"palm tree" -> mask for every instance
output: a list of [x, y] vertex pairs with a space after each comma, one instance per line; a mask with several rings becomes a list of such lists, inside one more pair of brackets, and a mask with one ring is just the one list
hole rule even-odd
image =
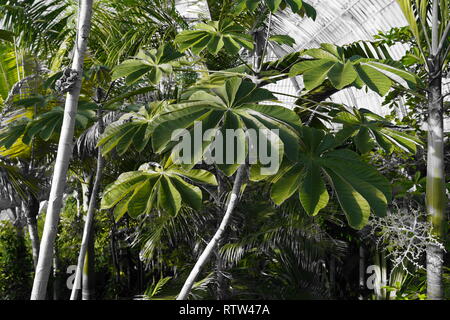
[[[450, 32], [450, 19], [449, 15], [450, 5], [449, 1], [427, 0], [414, 1], [410, 0], [397, 0], [408, 22], [410, 30], [414, 36], [416, 44], [419, 50], [422, 63], [425, 67], [428, 78], [426, 87], [428, 104], [428, 129], [427, 162], [426, 201], [427, 212], [433, 228], [432, 233], [443, 242], [446, 233], [447, 223], [445, 208], [447, 200], [445, 188], [444, 159], [443, 100], [442, 87], [443, 71], [449, 64], [450, 43], [448, 39]], [[442, 274], [443, 270], [443, 249], [435, 245], [427, 245], [427, 299], [438, 300], [443, 298]]]
[[59, 213], [61, 208], [63, 192], [66, 180], [66, 175], [72, 150], [72, 143], [75, 121], [74, 113], [76, 113], [81, 87], [81, 77], [83, 73], [84, 56], [86, 49], [90, 28], [90, 24], [92, 13], [92, 0], [85, 0], [80, 2], [79, 12], [78, 29], [74, 56], [71, 70], [74, 77], [73, 88], [67, 93], [65, 105], [65, 114], [60, 137], [49, 199], [49, 204], [40, 249], [40, 253], [35, 275], [31, 297], [32, 300], [41, 300], [45, 299], [46, 295], [47, 284], [50, 273], [52, 262], [54, 241], [56, 236], [57, 227], [59, 219]]

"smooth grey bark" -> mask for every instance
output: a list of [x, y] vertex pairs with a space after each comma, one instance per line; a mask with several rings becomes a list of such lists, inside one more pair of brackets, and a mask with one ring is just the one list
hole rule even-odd
[[71, 69], [79, 73], [73, 89], [67, 93], [65, 104], [64, 116], [61, 131], [49, 199], [48, 207], [40, 249], [40, 253], [36, 270], [31, 296], [31, 300], [41, 300], [45, 299], [52, 264], [53, 248], [58, 226], [60, 211], [62, 206], [63, 194], [66, 182], [66, 176], [73, 147], [73, 140], [75, 121], [81, 87], [81, 79], [83, 72], [84, 55], [86, 50], [91, 23], [92, 9], [93, 0], [80, 0], [79, 17], [77, 28], [77, 34], [73, 60]]
[[[440, 44], [439, 34], [440, 24], [439, 17], [440, 5], [438, 0], [433, 0], [432, 13], [432, 24], [431, 28], [432, 36], [431, 50], [428, 62], [429, 70], [428, 103], [428, 134], [427, 157], [426, 200], [427, 213], [432, 225], [432, 231], [435, 236], [442, 241], [445, 234], [446, 225], [445, 220], [446, 195], [445, 194], [445, 176], [443, 114], [442, 77], [442, 58], [441, 52], [443, 48]], [[431, 244], [427, 246], [426, 254], [427, 256], [427, 298], [431, 300], [441, 300], [443, 296], [442, 272], [443, 268], [443, 249], [435, 245]], [[448, 33], [448, 27], [442, 36], [444, 41]]]
[[385, 287], [387, 286], [387, 266], [386, 255], [384, 251], [383, 251], [380, 253], [381, 257], [381, 292], [382, 298], [384, 301], [387, 297], [387, 291]]
[[[446, 195], [445, 197], [444, 148], [443, 114], [442, 91], [442, 77], [438, 76], [430, 81], [429, 90], [428, 145], [427, 148], [427, 184], [426, 200], [428, 216], [432, 224], [434, 233], [438, 238], [442, 238], [444, 231], [443, 229], [445, 225], [444, 220]], [[442, 249], [433, 244], [429, 244], [426, 249], [427, 261], [427, 298], [433, 300], [442, 299], [443, 295], [442, 281], [443, 255]], [[436, 69], [435, 72], [440, 72]]]
[[234, 183], [233, 187], [227, 207], [227, 208], [220, 225], [218, 229], [204, 250], [191, 271], [180, 292], [176, 299], [179, 300], [185, 300], [192, 288], [192, 287], [202, 268], [208, 260], [217, 244], [222, 237], [225, 230], [229, 222], [231, 216], [238, 202], [239, 195], [240, 191], [246, 172], [247, 165], [243, 164], [238, 169], [236, 174]]
[[[89, 269], [89, 264], [94, 262], [93, 251], [91, 247], [91, 255], [87, 256], [88, 247], [93, 246], [94, 237], [93, 233], [94, 215], [97, 208], [97, 199], [100, 187], [104, 165], [104, 159], [101, 151], [101, 147], [98, 147], [97, 165], [94, 183], [91, 192], [88, 211], [87, 211], [80, 252], [78, 258], [75, 280], [70, 299], [73, 300], [77, 300], [78, 290], [77, 289], [81, 287], [81, 280], [83, 272], [85, 268], [85, 258], [89, 259], [86, 265], [86, 272], [84, 273], [88, 279], [86, 279], [86, 284], [84, 297], [87, 299], [94, 294], [89, 289], [93, 283], [89, 284], [89, 277], [94, 275], [88, 273]], [[98, 117], [98, 126], [99, 134], [103, 134], [103, 121], [101, 108], [99, 104]], [[90, 272], [93, 269], [91, 264]]]
[[95, 240], [95, 236], [93, 228], [91, 228], [89, 238], [85, 259], [84, 263], [82, 279], [82, 300], [93, 300], [95, 297]]

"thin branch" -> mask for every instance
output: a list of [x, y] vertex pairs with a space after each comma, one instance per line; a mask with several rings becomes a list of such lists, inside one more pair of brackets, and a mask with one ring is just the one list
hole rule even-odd
[[448, 36], [450, 32], [450, 23], [448, 23], [445, 30], [443, 34], [440, 42], [438, 47], [436, 55], [439, 55], [443, 49], [445, 42], [446, 41]]
[[437, 57], [438, 53], [437, 54], [437, 50], [439, 42], [439, 0], [433, 0], [432, 7], [432, 41], [431, 52], [432, 56]]
[[270, 35], [270, 31], [272, 24], [272, 12], [269, 12], [269, 17], [267, 33], [263, 50], [261, 57], [261, 61], [260, 59], [259, 64], [257, 67], [258, 74], [261, 71], [265, 56], [266, 56], [269, 39]]

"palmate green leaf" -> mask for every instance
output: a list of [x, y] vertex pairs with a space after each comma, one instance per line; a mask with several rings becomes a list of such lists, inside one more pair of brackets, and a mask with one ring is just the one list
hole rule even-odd
[[350, 51], [346, 51], [341, 47], [330, 44], [322, 44], [320, 48], [306, 50], [301, 53], [315, 59], [311, 60], [304, 60], [292, 66], [289, 75], [292, 77], [302, 74], [305, 85], [305, 88], [310, 91], [320, 86], [327, 80], [338, 90], [351, 86], [361, 88], [365, 85], [383, 97], [391, 88], [394, 82], [406, 88], [415, 88], [419, 80], [416, 76], [402, 69], [402, 65], [386, 60], [381, 60], [362, 58], [359, 56], [345, 57]]
[[271, 190], [271, 197], [275, 204], [280, 205], [294, 194], [298, 190], [301, 179], [302, 173], [303, 173], [302, 168], [300, 164], [297, 164], [290, 167], [283, 175], [283, 176], [274, 183]]
[[332, 171], [327, 171], [327, 173], [330, 177], [333, 182], [333, 187], [336, 193], [337, 198], [339, 203], [345, 214], [348, 222], [351, 227], [358, 230], [363, 228], [367, 224], [370, 214], [370, 206], [366, 199], [359, 193], [355, 190], [351, 184], [344, 180], [341, 176], [337, 174]]
[[131, 84], [134, 80], [138, 78], [138, 74], [141, 75], [146, 73], [150, 71], [151, 67], [143, 61], [135, 59], [128, 60], [124, 60], [121, 64], [114, 68], [112, 76], [112, 80], [116, 80], [123, 77], [127, 77], [127, 84]]
[[417, 146], [422, 146], [423, 142], [419, 139], [413, 135], [402, 132], [387, 128], [383, 128], [379, 130], [383, 137], [388, 141], [395, 145], [400, 150], [414, 154], [417, 152]]
[[337, 170], [341, 171], [346, 176], [357, 177], [357, 178], [367, 182], [374, 186], [382, 192], [389, 202], [391, 199], [391, 186], [387, 179], [382, 175], [372, 166], [362, 161], [359, 155], [347, 149], [336, 149], [328, 152], [325, 158], [330, 165], [336, 167], [339, 162], [340, 166]]
[[150, 163], [141, 166], [138, 171], [127, 172], [120, 175], [117, 180], [108, 186], [105, 190], [102, 197], [101, 204], [101, 209], [109, 209], [114, 207], [114, 213], [116, 220], [120, 219], [127, 211], [131, 217], [135, 218], [142, 214], [150, 214], [154, 207], [171, 215], [176, 215], [179, 211], [183, 203], [197, 210], [201, 207], [202, 201], [202, 194], [201, 189], [186, 180], [203, 184], [209, 184], [216, 185], [217, 183], [213, 175], [205, 170], [192, 170], [192, 172], [187, 172], [179, 167], [172, 165], [165, 169], [158, 165]]
[[328, 72], [335, 66], [335, 63], [334, 63], [330, 61], [326, 60], [324, 61], [320, 61], [323, 63], [318, 64], [317, 67], [309, 69], [310, 70], [305, 71], [303, 75], [303, 79], [305, 86], [306, 90], [312, 90], [322, 84], [327, 77]]
[[344, 212], [351, 227], [360, 230], [367, 222], [371, 211], [380, 216], [386, 215], [387, 205], [391, 198], [391, 188], [389, 182], [374, 168], [365, 162], [354, 152], [344, 149], [333, 149], [339, 146], [333, 136], [315, 128], [302, 127], [299, 133], [303, 143], [300, 155], [299, 161], [293, 163], [285, 160], [279, 174], [272, 182], [271, 198], [278, 206], [297, 192], [302, 206], [308, 214], [315, 215], [328, 204], [329, 196], [325, 182], [333, 189], [341, 207]]
[[139, 171], [134, 171], [121, 174], [117, 180], [106, 188], [102, 197], [101, 204], [102, 209], [107, 209], [111, 208], [115, 205], [132, 191], [134, 191], [135, 185], [139, 184], [145, 180], [148, 175], [144, 174]]
[[152, 191], [153, 183], [156, 183], [157, 177], [156, 179], [156, 175], [153, 179], [147, 179], [135, 186], [134, 191], [127, 203], [127, 211], [131, 217], [136, 218], [142, 213], [146, 213], [147, 206], [147, 202]]
[[361, 127], [359, 131], [354, 137], [353, 139], [358, 150], [363, 154], [370, 152], [375, 146], [375, 145], [371, 138], [370, 133], [368, 128], [365, 127]]
[[171, 180], [172, 183], [181, 196], [184, 202], [185, 201], [187, 205], [196, 210], [200, 210], [202, 203], [202, 193], [199, 187], [191, 185], [179, 177], [175, 177], [175, 178]]
[[355, 65], [355, 69], [357, 72], [360, 79], [368, 88], [382, 96], [386, 95], [392, 86], [392, 81], [388, 77], [374, 69], [366, 65]]
[[[32, 141], [36, 136], [46, 141], [55, 135], [59, 134], [62, 125], [64, 114], [64, 109], [60, 106], [56, 106], [51, 110], [40, 115], [36, 118], [27, 120], [26, 125], [23, 125], [22, 119], [18, 119], [18, 124], [21, 126], [16, 126], [14, 121], [11, 122], [11, 129], [7, 128], [2, 135], [4, 137], [9, 137], [7, 141], [9, 146], [13, 144], [21, 137], [23, 143], [30, 145]], [[75, 127], [78, 129], [84, 129], [95, 120], [95, 111], [96, 105], [85, 101], [80, 101], [75, 118]], [[21, 100], [21, 106], [32, 106], [36, 103], [46, 102], [49, 101], [46, 97], [41, 98], [33, 98]], [[18, 131], [19, 127], [21, 129], [20, 136]]]
[[338, 89], [342, 89], [347, 86], [351, 84], [356, 80], [357, 74], [353, 66], [349, 61], [344, 64], [340, 63], [334, 65], [332, 69], [329, 70], [328, 76], [330, 80], [334, 87]]
[[390, 186], [387, 180], [382, 177], [375, 169], [367, 165], [366, 166], [362, 165], [359, 159], [355, 158], [353, 153], [348, 153], [348, 150], [336, 150], [331, 152], [325, 157], [326, 163], [324, 161], [323, 166], [337, 174], [344, 180], [350, 184], [355, 190], [365, 198], [376, 215], [381, 216], [385, 216], [387, 208], [387, 204], [391, 199], [391, 195]]
[[173, 71], [173, 65], [177, 59], [178, 59], [184, 55], [176, 51], [169, 43], [156, 49], [152, 49], [148, 51], [140, 50], [136, 57], [124, 61], [113, 69], [112, 80], [116, 80], [125, 76], [125, 80], [128, 85], [132, 84], [139, 80], [145, 75], [152, 85], [156, 85], [161, 79], [164, 74], [171, 74]]
[[101, 136], [98, 145], [102, 147], [102, 154], [106, 155], [115, 149], [119, 155], [121, 155], [128, 151], [131, 146], [135, 147], [137, 152], [141, 152], [148, 146], [152, 136], [153, 131], [157, 123], [155, 119], [157, 115], [168, 104], [164, 101], [155, 101], [146, 106], [142, 106], [138, 112], [130, 112], [125, 114], [117, 121], [109, 125]]
[[230, 54], [236, 54], [242, 46], [252, 51], [254, 45], [251, 36], [247, 34], [245, 29], [239, 25], [228, 19], [220, 21], [210, 21], [206, 23], [200, 23], [194, 26], [194, 30], [187, 30], [183, 31], [176, 36], [175, 41], [180, 51], [191, 49], [194, 54], [198, 54], [206, 49], [215, 56], [224, 46]]
[[211, 173], [207, 171], [198, 169], [192, 169], [185, 171], [187, 170], [178, 169], [174, 167], [170, 171], [195, 183], [202, 184], [207, 184], [215, 186], [217, 186], [217, 182], [215, 176]]
[[317, 215], [319, 211], [327, 206], [329, 199], [329, 195], [321, 176], [320, 168], [316, 164], [312, 163], [305, 167], [305, 175], [299, 187], [299, 198], [301, 203], [307, 214], [313, 216]]
[[413, 135], [390, 128], [392, 124], [382, 117], [366, 109], [359, 109], [354, 108], [351, 112], [347, 110], [339, 113], [334, 117], [333, 122], [338, 123], [342, 123], [345, 127], [337, 134], [337, 138], [341, 143], [351, 137], [359, 151], [363, 154], [372, 150], [376, 143], [387, 152], [390, 153], [395, 150], [402, 152], [416, 153], [418, 145], [422, 145], [422, 141]]
[[[159, 123], [154, 132], [154, 136], [152, 140], [153, 148], [158, 153], [166, 152], [172, 150], [172, 158], [176, 157], [177, 150], [173, 148], [175, 144], [172, 140], [179, 137], [172, 137], [175, 130], [185, 129], [191, 134], [183, 139], [193, 139], [195, 135], [194, 125], [201, 122], [201, 138], [207, 130], [217, 130], [238, 129], [246, 130], [250, 129], [261, 130], [279, 129], [279, 136], [266, 134], [260, 137], [268, 142], [269, 147], [277, 148], [280, 152], [287, 150], [287, 156], [295, 159], [297, 150], [298, 138], [294, 127], [300, 124], [298, 116], [292, 111], [281, 106], [256, 104], [259, 102], [276, 99], [270, 91], [258, 87], [250, 81], [235, 77], [227, 79], [222, 86], [213, 88], [203, 88], [191, 91], [183, 96], [185, 100], [173, 105], [169, 105], [158, 118]], [[201, 150], [193, 150], [190, 163], [191, 167], [203, 158], [211, 145], [217, 141], [213, 138], [204, 142]], [[224, 164], [220, 166], [227, 175], [232, 175], [238, 167], [238, 162], [233, 164]], [[247, 139], [240, 139], [239, 145], [244, 146], [247, 155], [249, 148]], [[226, 135], [223, 135], [223, 141], [218, 143], [226, 144]], [[195, 145], [194, 141], [190, 141], [191, 146]], [[221, 150], [227, 150], [224, 145]], [[289, 148], [282, 148], [286, 144]]]
[[163, 176], [158, 180], [160, 185], [158, 191], [158, 207], [162, 208], [170, 214], [174, 216], [181, 208], [181, 195], [172, 183], [167, 177]]
[[280, 10], [284, 10], [288, 5], [293, 12], [300, 15], [302, 17], [306, 16], [311, 18], [315, 20], [317, 15], [316, 10], [309, 4], [304, 1], [300, 0], [239, 0], [245, 2], [246, 8], [251, 12], [255, 11], [260, 5], [267, 6], [272, 13], [275, 13]]

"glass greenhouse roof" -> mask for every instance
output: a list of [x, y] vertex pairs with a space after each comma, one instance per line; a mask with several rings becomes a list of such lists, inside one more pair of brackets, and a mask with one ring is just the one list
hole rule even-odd
[[[395, 27], [401, 27], [406, 25], [406, 21], [398, 5], [395, 0], [310, 0], [310, 4], [317, 10], [317, 19], [301, 18], [288, 10], [279, 11], [273, 18], [273, 34], [286, 34], [295, 39], [296, 43], [293, 47], [270, 44], [271, 53], [267, 58], [272, 61], [288, 53], [305, 49], [317, 47], [322, 43], [332, 43], [338, 45], [344, 45], [360, 40], [374, 40], [374, 36], [380, 31], [387, 31]], [[371, 110], [383, 116], [391, 112], [382, 106], [383, 99], [373, 92], [352, 88], [341, 91], [332, 96], [330, 100], [334, 102]], [[186, 17], [194, 20], [209, 16], [207, 9], [206, 0], [179, 0], [177, 4], [178, 10]], [[303, 87], [301, 76], [294, 79], [287, 79], [268, 86], [271, 90], [287, 94], [296, 95]], [[395, 59], [400, 59], [408, 48], [403, 44], [399, 43], [390, 48], [390, 55]], [[285, 106], [291, 106], [295, 99], [278, 94], [279, 99]], [[402, 117], [407, 111], [400, 106], [398, 113]], [[444, 91], [450, 92], [450, 81], [444, 85]], [[450, 129], [450, 123], [445, 126]]]

